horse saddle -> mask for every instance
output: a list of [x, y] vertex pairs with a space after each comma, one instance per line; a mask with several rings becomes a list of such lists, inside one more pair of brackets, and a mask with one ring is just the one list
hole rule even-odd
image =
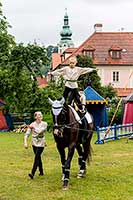
[[[75, 109], [70, 105], [68, 105], [71, 110], [73, 113], [77, 122], [81, 124], [82, 124], [81, 118]], [[92, 119], [92, 118], [89, 112], [86, 112], [84, 115], [84, 116], [86, 119], [88, 123], [88, 124], [93, 122]]]

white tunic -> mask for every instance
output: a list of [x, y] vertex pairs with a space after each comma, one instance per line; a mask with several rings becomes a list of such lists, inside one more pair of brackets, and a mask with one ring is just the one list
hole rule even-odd
[[78, 88], [78, 86], [77, 81], [80, 75], [88, 73], [94, 70], [93, 68], [84, 68], [75, 66], [74, 68], [69, 68], [71, 67], [67, 66], [65, 67], [64, 67], [60, 69], [54, 70], [56, 71], [51, 72], [52, 75], [57, 76], [62, 76], [66, 82], [65, 85], [66, 87], [73, 88]]
[[[35, 121], [33, 122], [32, 122], [26, 132], [24, 137], [24, 141], [27, 141], [27, 139], [32, 131], [32, 139], [31, 144], [34, 146], [40, 147], [44, 147], [45, 146], [45, 142], [44, 133], [46, 131], [47, 127], [47, 122], [41, 121], [43, 122], [38, 123]], [[33, 127], [31, 130], [30, 126]]]

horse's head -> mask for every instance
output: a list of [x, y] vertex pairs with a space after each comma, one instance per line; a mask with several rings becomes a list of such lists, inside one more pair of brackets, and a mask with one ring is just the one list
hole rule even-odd
[[64, 121], [65, 117], [64, 119], [64, 113], [62, 112], [64, 103], [65, 101], [64, 97], [60, 100], [54, 100], [54, 101], [49, 98], [49, 102], [52, 106], [53, 121], [54, 123], [54, 133], [55, 135], [59, 135], [60, 132], [62, 132], [62, 128], [64, 124], [63, 125]]
[[49, 101], [49, 102], [52, 106], [52, 111], [53, 115], [58, 116], [61, 112], [63, 108], [63, 105], [65, 101], [64, 97], [63, 96], [61, 100], [54, 100], [54, 101], [49, 98], [48, 97]]

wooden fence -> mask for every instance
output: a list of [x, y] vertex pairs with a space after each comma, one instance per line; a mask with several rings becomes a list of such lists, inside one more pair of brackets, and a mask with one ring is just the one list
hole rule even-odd
[[131, 124], [118, 125], [114, 124], [113, 126], [105, 127], [97, 127], [97, 142], [96, 140], [95, 144], [102, 144], [106, 141], [113, 140], [117, 140], [121, 138], [122, 137], [129, 136], [133, 134], [133, 123]]
[[12, 119], [13, 125], [21, 125], [25, 123], [25, 124], [29, 124], [30, 122], [30, 113], [21, 114], [19, 113], [12, 113], [10, 114]]

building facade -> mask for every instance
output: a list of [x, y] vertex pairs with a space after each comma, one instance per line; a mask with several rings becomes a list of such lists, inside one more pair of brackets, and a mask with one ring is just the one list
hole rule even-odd
[[[117, 89], [118, 95], [121, 96], [120, 92], [121, 94], [122, 92], [122, 96], [126, 96], [131, 92], [133, 91], [133, 32], [103, 32], [102, 29], [102, 24], [95, 24], [94, 29], [94, 33], [85, 40], [78, 48], [73, 50], [72, 54], [65, 59], [62, 59], [61, 64], [62, 66], [67, 65], [70, 57], [78, 55], [84, 55], [88, 56], [92, 58], [93, 62], [98, 70], [98, 75], [100, 76], [102, 85], [105, 86], [111, 83], [113, 87]], [[65, 54], [67, 51], [66, 49], [62, 54], [62, 58], [65, 58]], [[123, 93], [123, 90], [125, 90], [125, 93]]]
[[[65, 48], [61, 50], [60, 54], [58, 54], [58, 62], [56, 62], [56, 67], [53, 68], [58, 68], [58, 66], [62, 67], [69, 64], [69, 58], [73, 56], [82, 55], [88, 56], [92, 58], [94, 64], [98, 70], [98, 75], [100, 76], [101, 80], [101, 84], [104, 86], [111, 84], [117, 91], [119, 96], [126, 96], [132, 92], [133, 92], [133, 32], [105, 32], [104, 33], [102, 24], [95, 24], [94, 26], [94, 30], [93, 34], [88, 37], [78, 48], [71, 47]], [[64, 28], [63, 30], [65, 29], [65, 25], [68, 26], [68, 19], [67, 12], [64, 17]], [[63, 31], [62, 30], [61, 35], [65, 38], [65, 31]], [[62, 37], [60, 44], [64, 44], [65, 39], [63, 39]], [[72, 34], [68, 31], [67, 36]], [[52, 61], [53, 65], [56, 55]]]

